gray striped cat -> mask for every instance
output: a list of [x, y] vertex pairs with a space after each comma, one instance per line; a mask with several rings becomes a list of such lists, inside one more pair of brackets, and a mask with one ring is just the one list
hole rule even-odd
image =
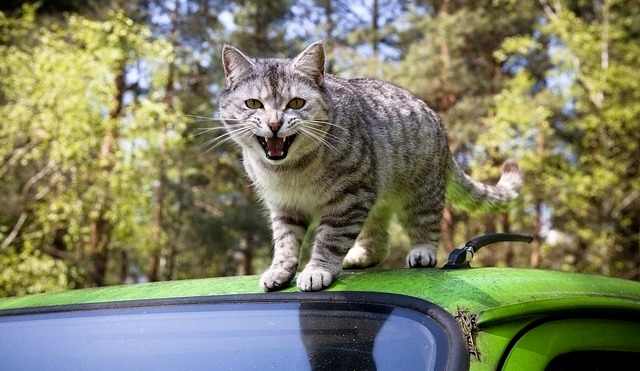
[[302, 291], [316, 291], [328, 287], [343, 269], [373, 267], [386, 257], [388, 249], [388, 228], [391, 216], [396, 213], [410, 236], [413, 247], [406, 258], [409, 267], [430, 267], [435, 265], [445, 194], [452, 203], [468, 210], [485, 211], [503, 209], [516, 197], [522, 178], [518, 165], [508, 160], [503, 166], [503, 174], [495, 186], [484, 185], [465, 175], [453, 160], [448, 146], [445, 128], [437, 114], [422, 101], [407, 91], [388, 83], [372, 79], [344, 79], [324, 73], [325, 56], [322, 42], [315, 42], [293, 59], [252, 59], [230, 45], [225, 45], [222, 52], [227, 85], [220, 98], [220, 117], [227, 131], [227, 136], [241, 147], [244, 166], [257, 192], [269, 210], [273, 233], [274, 253], [271, 265], [261, 277], [260, 285], [267, 292], [289, 286], [297, 271], [300, 245], [310, 225], [317, 222], [316, 234], [309, 262], [297, 277], [297, 284]]

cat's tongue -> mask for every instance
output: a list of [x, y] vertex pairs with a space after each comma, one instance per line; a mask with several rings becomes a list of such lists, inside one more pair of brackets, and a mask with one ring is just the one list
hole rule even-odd
[[267, 145], [268, 155], [271, 157], [280, 157], [284, 155], [284, 142], [283, 138], [274, 137], [265, 138], [267, 139]]

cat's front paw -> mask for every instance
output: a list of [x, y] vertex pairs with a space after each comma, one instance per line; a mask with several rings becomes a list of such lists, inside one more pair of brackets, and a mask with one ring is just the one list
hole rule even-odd
[[308, 266], [297, 276], [297, 284], [301, 291], [319, 291], [331, 285], [339, 272], [335, 272], [326, 268], [315, 266]]
[[419, 246], [414, 248], [408, 253], [407, 258], [407, 262], [408, 266], [412, 268], [431, 267], [435, 266], [437, 263], [436, 248], [429, 246]]
[[281, 267], [271, 267], [262, 274], [260, 281], [260, 285], [265, 292], [271, 291], [275, 291], [288, 287], [295, 274], [295, 270], [292, 272]]

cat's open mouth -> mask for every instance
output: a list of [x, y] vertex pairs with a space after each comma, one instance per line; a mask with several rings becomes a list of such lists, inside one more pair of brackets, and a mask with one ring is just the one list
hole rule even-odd
[[295, 134], [290, 136], [282, 138], [276, 137], [270, 137], [266, 138], [264, 137], [258, 136], [258, 141], [264, 150], [267, 158], [271, 160], [280, 160], [285, 158], [292, 143], [295, 138]]

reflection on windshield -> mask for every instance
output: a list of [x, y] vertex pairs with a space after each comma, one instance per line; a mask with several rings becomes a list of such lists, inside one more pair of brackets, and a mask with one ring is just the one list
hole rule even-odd
[[446, 359], [447, 342], [443, 331], [436, 322], [423, 314], [413, 310], [373, 304], [359, 305], [325, 302], [289, 303], [200, 304], [108, 309], [0, 317], [0, 362], [2, 368], [27, 370], [58, 369], [86, 369], [97, 370], [134, 369], [138, 370], [197, 369], [243, 370], [252, 369], [338, 370], [342, 369], [363, 370], [434, 369], [440, 359]]
[[316, 303], [303, 303], [300, 308], [299, 317], [302, 340], [307, 350], [312, 370], [376, 370], [376, 362], [374, 358], [374, 343], [378, 333], [388, 316], [388, 310], [370, 313], [362, 312], [327, 310], [318, 309]]

